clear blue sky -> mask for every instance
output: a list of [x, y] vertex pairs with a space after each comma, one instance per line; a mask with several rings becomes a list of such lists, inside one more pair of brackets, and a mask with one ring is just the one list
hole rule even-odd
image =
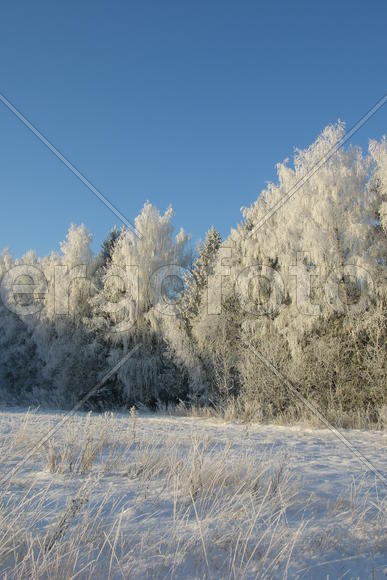
[[[275, 163], [292, 154], [294, 147], [307, 147], [325, 125], [340, 118], [352, 125], [387, 91], [387, 3], [383, 1], [304, 2], [266, 1], [177, 1], [3, 2], [0, 17], [0, 91], [132, 221], [147, 199], [163, 210], [170, 204], [174, 207], [176, 227], [182, 225], [197, 241], [213, 223], [225, 236], [240, 219], [240, 207], [254, 201], [267, 180], [274, 179]], [[95, 249], [117, 219], [0, 103], [0, 248], [6, 245], [17, 255], [32, 247], [41, 255], [58, 246], [70, 223], [84, 223], [95, 235]], [[380, 138], [387, 130], [387, 105], [352, 140], [366, 146], [369, 137]]]

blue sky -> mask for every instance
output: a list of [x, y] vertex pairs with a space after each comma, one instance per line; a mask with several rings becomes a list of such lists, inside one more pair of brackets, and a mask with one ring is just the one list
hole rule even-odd
[[[147, 2], [3, 2], [0, 20], [0, 91], [132, 221], [148, 199], [162, 210], [172, 203], [177, 227], [183, 226], [197, 241], [213, 223], [224, 236], [240, 219], [240, 207], [254, 201], [267, 180], [275, 178], [275, 164], [292, 154], [294, 147], [307, 147], [324, 126], [340, 118], [352, 126], [387, 90], [387, 2], [288, 2], [168, 1]], [[95, 249], [117, 220], [0, 102], [0, 248], [6, 246], [17, 256], [32, 247], [41, 255], [57, 248], [71, 223], [84, 223], [95, 235]], [[366, 147], [369, 137], [380, 138], [387, 130], [387, 104], [352, 140]]]

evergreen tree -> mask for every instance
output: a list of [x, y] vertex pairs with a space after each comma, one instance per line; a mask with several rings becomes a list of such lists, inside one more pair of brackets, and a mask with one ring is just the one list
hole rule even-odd
[[180, 313], [185, 323], [188, 331], [191, 328], [193, 319], [198, 315], [204, 292], [207, 287], [208, 276], [213, 274], [213, 269], [216, 262], [217, 254], [222, 242], [219, 232], [212, 226], [207, 233], [204, 242], [199, 249], [199, 256], [194, 262], [185, 280], [185, 287], [180, 304]]
[[105, 265], [110, 262], [114, 249], [114, 247], [118, 239], [119, 239], [120, 233], [116, 225], [115, 225], [101, 245], [101, 254], [103, 261]]

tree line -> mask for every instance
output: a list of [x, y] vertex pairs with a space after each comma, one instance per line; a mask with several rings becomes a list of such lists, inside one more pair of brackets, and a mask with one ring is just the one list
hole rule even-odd
[[[277, 183], [269, 183], [252, 206], [242, 208], [242, 220], [223, 241], [213, 226], [194, 252], [189, 237], [182, 229], [174, 236], [171, 207], [164, 214], [147, 202], [135, 222], [136, 233], [126, 227], [111, 230], [97, 255], [91, 251], [92, 236], [83, 225], [71, 227], [59, 251], [40, 258], [32, 250], [16, 260], [7, 249], [0, 256], [0, 399], [3, 403], [36, 404], [69, 408], [137, 343], [142, 346], [87, 404], [94, 409], [120, 408], [143, 405], [153, 408], [184, 403], [186, 407], [222, 409], [232, 408], [236, 416], [264, 419], [301, 418], [306, 411], [270, 369], [271, 363], [296, 386], [300, 393], [337, 423], [354, 422], [357, 416], [376, 424], [386, 420], [386, 330], [387, 140], [371, 141], [367, 153], [354, 145], [327, 155], [345, 134], [343, 123], [326, 127], [309, 148], [295, 151], [293, 161], [277, 164]], [[313, 170], [325, 156], [327, 160], [317, 171]]]

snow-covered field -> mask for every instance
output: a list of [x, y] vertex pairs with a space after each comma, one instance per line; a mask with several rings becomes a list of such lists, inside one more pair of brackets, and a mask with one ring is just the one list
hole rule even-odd
[[[4, 408], [0, 413], [0, 576], [6, 578], [278, 578], [387, 578], [387, 558], [386, 489], [330, 431], [291, 427], [226, 424], [205, 419], [151, 415], [77, 415], [64, 425], [9, 478], [9, 471], [25, 458], [46, 431], [58, 423], [65, 414]], [[387, 433], [348, 431], [345, 436], [383, 473], [387, 472]]]

